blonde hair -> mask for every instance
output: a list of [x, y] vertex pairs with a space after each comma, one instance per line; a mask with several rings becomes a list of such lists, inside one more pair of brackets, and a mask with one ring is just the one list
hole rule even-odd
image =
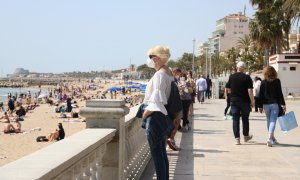
[[171, 55], [170, 56], [170, 51], [168, 47], [164, 47], [162, 46], [158, 45], [148, 50], [148, 55], [154, 55], [159, 57], [164, 64], [166, 64], [169, 59]]
[[264, 77], [266, 81], [272, 81], [276, 79], [277, 77], [277, 73], [275, 69], [271, 66], [269, 66], [265, 68], [264, 71]]

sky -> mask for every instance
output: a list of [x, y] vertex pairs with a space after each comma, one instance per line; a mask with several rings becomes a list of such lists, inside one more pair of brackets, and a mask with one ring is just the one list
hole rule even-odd
[[78, 71], [100, 71], [110, 69], [114, 70], [128, 67], [130, 62], [138, 66], [146, 63], [148, 49], [156, 45], [161, 45], [169, 47], [171, 52], [171, 59], [175, 60], [181, 57], [185, 52], [193, 53], [193, 41], [194, 37], [196, 46], [206, 41], [215, 28], [216, 21], [227, 15], [243, 11], [246, 5], [246, 15], [252, 18], [255, 11], [248, 0], [211, 0], [207, 1], [201, 0], [153, 0], [149, 1], [135, 0], [120, 1], [112, 0], [108, 1], [100, 0], [0, 0], [0, 76], [13, 73], [16, 68], [25, 68], [32, 72], [55, 73]]

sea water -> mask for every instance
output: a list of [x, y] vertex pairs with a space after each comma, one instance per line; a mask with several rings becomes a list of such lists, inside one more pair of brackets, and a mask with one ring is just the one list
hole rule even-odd
[[23, 94], [27, 94], [28, 92], [29, 91], [30, 91], [32, 96], [39, 91], [39, 89], [29, 88], [0, 88], [0, 102], [3, 102], [7, 100], [8, 94], [9, 93], [11, 93], [12, 96], [19, 95], [23, 93]]

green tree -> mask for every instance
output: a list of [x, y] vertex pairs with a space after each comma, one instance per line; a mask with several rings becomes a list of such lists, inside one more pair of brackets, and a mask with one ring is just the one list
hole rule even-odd
[[138, 72], [141, 72], [142, 77], [146, 79], [150, 79], [155, 72], [155, 69], [154, 68], [150, 68], [145, 64], [138, 66], [137, 69]]
[[193, 54], [191, 53], [184, 53], [181, 58], [179, 58], [176, 64], [179, 69], [180, 67], [180, 69], [188, 71], [188, 70], [192, 70], [192, 64]]
[[174, 68], [177, 67], [177, 63], [173, 60], [169, 60], [167, 64], [170, 68]]
[[240, 56], [239, 53], [238, 49], [235, 48], [235, 47], [231, 47], [233, 48], [229, 49], [225, 52], [225, 56], [228, 62], [228, 67], [231, 69], [235, 67], [236, 67], [236, 63], [239, 56]]
[[[268, 52], [275, 53], [280, 53], [283, 47], [288, 48], [288, 44], [284, 43], [289, 41], [287, 41], [289, 30], [290, 32], [292, 14], [291, 12], [287, 12], [283, 10], [283, 6], [284, 0], [250, 0], [251, 3], [258, 6], [258, 9], [255, 14], [255, 19], [249, 24], [250, 30], [250, 35], [255, 44], [259, 46], [260, 48], [264, 49]], [[285, 31], [285, 36], [284, 34]]]
[[285, 0], [283, 6], [283, 10], [286, 12], [290, 12], [290, 14], [294, 20], [294, 21], [298, 22], [300, 19], [300, 0]]

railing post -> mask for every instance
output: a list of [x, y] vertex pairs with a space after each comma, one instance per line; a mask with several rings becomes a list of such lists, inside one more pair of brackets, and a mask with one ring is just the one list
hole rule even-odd
[[112, 128], [117, 130], [116, 136], [108, 143], [106, 147], [106, 151], [102, 159], [101, 166], [102, 166], [101, 175], [100, 173], [101, 179], [117, 180], [124, 180], [124, 170], [125, 134], [125, 115], [129, 113], [129, 108], [125, 104], [124, 100], [100, 99], [98, 100], [88, 100], [86, 103], [86, 108], [84, 108], [80, 111], [80, 115], [86, 118], [86, 128]]

